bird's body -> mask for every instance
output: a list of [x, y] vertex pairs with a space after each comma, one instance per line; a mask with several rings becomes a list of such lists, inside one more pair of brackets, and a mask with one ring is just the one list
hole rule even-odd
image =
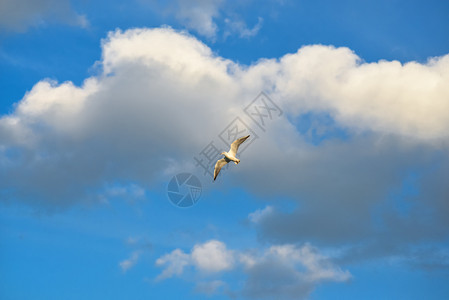
[[236, 164], [236, 165], [240, 163], [240, 159], [236, 158], [236, 155], [239, 147], [250, 135], [243, 137], [236, 140], [231, 144], [231, 149], [227, 152], [223, 152], [220, 154], [224, 155], [224, 158], [218, 160], [215, 166], [214, 171], [214, 182], [222, 167], [228, 163], [232, 161]]
[[236, 164], [237, 164], [241, 161], [227, 152], [222, 152], [221, 154], [225, 156], [226, 159], [227, 157], [227, 160], [232, 161]]

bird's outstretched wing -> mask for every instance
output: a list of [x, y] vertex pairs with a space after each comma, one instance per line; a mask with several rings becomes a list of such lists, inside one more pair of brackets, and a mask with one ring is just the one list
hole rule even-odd
[[230, 154], [235, 157], [237, 153], [239, 147], [244, 141], [250, 137], [250, 135], [243, 137], [236, 140], [231, 144], [231, 148], [229, 152], [229, 154]]
[[225, 158], [221, 159], [219, 159], [216, 164], [215, 166], [214, 173], [214, 182], [219, 173], [222, 167], [227, 164], [230, 160], [229, 160]]

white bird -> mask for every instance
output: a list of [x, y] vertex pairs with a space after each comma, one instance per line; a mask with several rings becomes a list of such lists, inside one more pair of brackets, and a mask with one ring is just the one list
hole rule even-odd
[[218, 160], [216, 164], [215, 163], [214, 174], [214, 182], [222, 167], [231, 161], [234, 161], [236, 165], [240, 162], [240, 159], [236, 159], [236, 155], [239, 147], [244, 141], [250, 137], [250, 135], [247, 136], [243, 137], [242, 137], [234, 141], [231, 145], [229, 152], [223, 152], [220, 154], [224, 155], [224, 158]]

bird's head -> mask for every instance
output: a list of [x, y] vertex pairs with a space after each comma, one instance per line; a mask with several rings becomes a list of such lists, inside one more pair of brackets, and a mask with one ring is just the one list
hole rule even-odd
[[226, 152], [222, 152], [221, 155], [225, 155]]

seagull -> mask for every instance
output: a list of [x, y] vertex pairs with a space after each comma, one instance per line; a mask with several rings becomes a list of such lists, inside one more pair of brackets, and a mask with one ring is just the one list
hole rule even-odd
[[214, 182], [222, 167], [231, 161], [233, 161], [236, 165], [241, 161], [235, 157], [237, 153], [239, 147], [244, 141], [250, 137], [250, 135], [247, 135], [247, 136], [239, 138], [232, 143], [229, 152], [222, 152], [221, 155], [224, 155], [224, 158], [218, 160], [216, 164], [215, 163], [214, 174]]

